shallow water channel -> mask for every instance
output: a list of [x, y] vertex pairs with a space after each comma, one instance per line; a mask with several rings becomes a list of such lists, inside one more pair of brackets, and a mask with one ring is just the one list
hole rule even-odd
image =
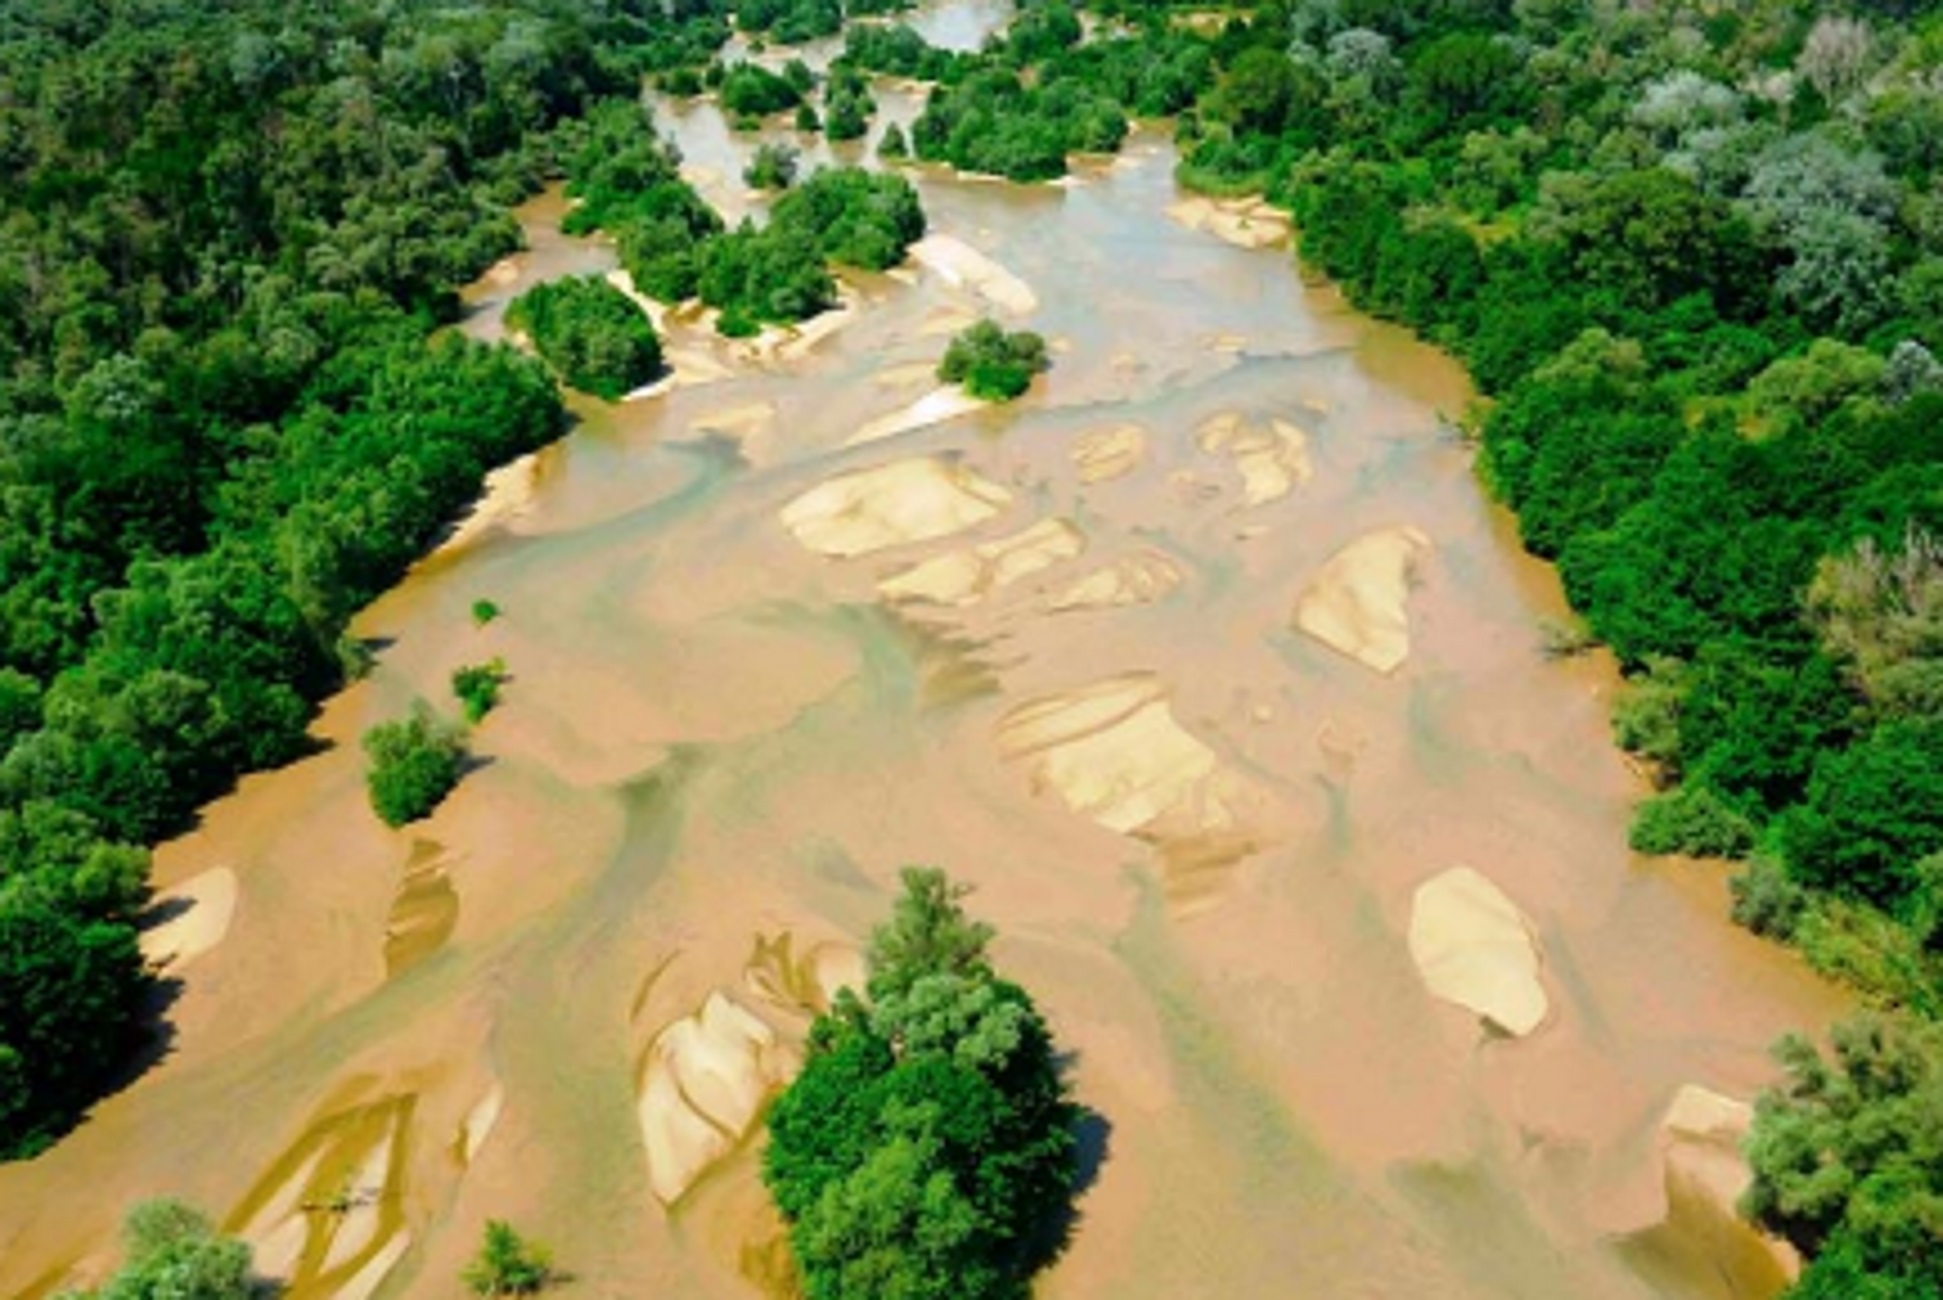
[[[1624, 847], [1627, 807], [1644, 789], [1608, 740], [1609, 663], [1544, 657], [1539, 622], [1564, 613], [1555, 581], [1481, 492], [1453, 423], [1472, 395], [1454, 363], [1303, 280], [1284, 248], [1246, 249], [1191, 227], [1163, 134], [1138, 132], [1119, 160], [1088, 163], [1072, 184], [1026, 188], [915, 171], [938, 243], [927, 263], [853, 283], [854, 311], [792, 343], [754, 351], [672, 323], [673, 386], [615, 407], [576, 399], [576, 432], [496, 478], [479, 516], [358, 619], [378, 668], [324, 709], [321, 755], [250, 779], [158, 857], [157, 886], [209, 900], [233, 883], [233, 915], [181, 961], [167, 1054], [46, 1157], [0, 1169], [0, 1294], [38, 1294], [109, 1264], [123, 1207], [165, 1193], [207, 1206], [307, 1296], [445, 1295], [489, 1215], [549, 1241], [582, 1296], [761, 1295], [778, 1240], [743, 1128], [911, 862], [937, 863], [978, 887], [972, 908], [999, 927], [999, 964], [1040, 998], [1087, 1108], [1090, 1185], [1071, 1247], [1040, 1287], [1046, 1297], [1580, 1298], [1769, 1296], [1781, 1277], [1770, 1253], [1668, 1181], [1667, 1111], [1686, 1084], [1745, 1099], [1772, 1077], [1765, 1045], [1840, 1008], [1792, 958], [1732, 928], [1714, 868], [1637, 860]], [[1487, 876], [1529, 921], [1547, 1013], [1517, 1038], [1428, 991], [1408, 945], [1415, 890], [1458, 864]], [[450, 708], [450, 671], [500, 655], [512, 678], [473, 742], [482, 762], [431, 820], [391, 833], [366, 808], [358, 734], [422, 696]], [[951, 416], [930, 374], [951, 332], [986, 312], [1052, 339], [1055, 368], [1015, 405]], [[525, 209], [531, 248], [473, 286], [467, 330], [494, 337], [505, 300], [537, 280], [615, 265], [602, 242], [561, 237], [557, 193]], [[753, 145], [706, 105], [662, 114], [705, 193], [734, 213], [759, 205], [735, 179]], [[1363, 659], [1295, 625], [1305, 598], [1364, 628]], [[886, 87], [881, 122], [913, 116], [918, 98]], [[978, 34], [976, 16], [946, 11], [936, 31]], [[468, 609], [485, 596], [505, 613], [475, 628]]]

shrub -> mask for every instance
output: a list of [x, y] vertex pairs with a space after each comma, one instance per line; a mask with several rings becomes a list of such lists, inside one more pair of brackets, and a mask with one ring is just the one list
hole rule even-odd
[[1686, 853], [1694, 856], [1723, 858], [1740, 856], [1753, 846], [1755, 826], [1744, 814], [1705, 783], [1692, 781], [1646, 800], [1636, 810], [1629, 834], [1630, 847], [1643, 853]]
[[421, 701], [406, 719], [378, 725], [366, 733], [362, 742], [371, 764], [366, 780], [372, 808], [388, 826], [398, 827], [429, 814], [457, 783], [461, 775], [465, 753], [463, 742], [455, 730], [439, 722]]
[[936, 373], [946, 383], [961, 383], [972, 396], [985, 400], [1009, 401], [1026, 392], [1034, 375], [1050, 367], [1045, 342], [1038, 334], [1026, 331], [1008, 333], [991, 320], [980, 320], [953, 338]]
[[486, 1226], [480, 1251], [464, 1270], [463, 1280], [470, 1290], [481, 1296], [531, 1295], [543, 1290], [555, 1277], [549, 1251], [542, 1245], [526, 1240], [507, 1222], [491, 1219]]
[[251, 1251], [245, 1243], [218, 1235], [204, 1214], [172, 1199], [139, 1203], [127, 1215], [123, 1231], [127, 1262], [99, 1291], [79, 1293], [75, 1300], [249, 1300], [261, 1292], [251, 1272]]
[[503, 660], [495, 658], [484, 664], [462, 666], [453, 673], [451, 683], [455, 695], [460, 701], [467, 721], [477, 725], [498, 702], [500, 688], [505, 679], [505, 668]]
[[765, 142], [757, 150], [743, 173], [744, 181], [755, 189], [786, 189], [795, 182], [800, 158], [799, 151], [789, 144], [781, 142]]
[[482, 627], [498, 618], [502, 611], [494, 601], [484, 598], [473, 600], [470, 610], [475, 625]]

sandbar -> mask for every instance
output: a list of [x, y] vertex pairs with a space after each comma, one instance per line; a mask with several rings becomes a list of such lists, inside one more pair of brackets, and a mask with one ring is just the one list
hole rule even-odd
[[955, 287], [966, 287], [988, 301], [1017, 315], [1026, 315], [1038, 309], [1038, 298], [1029, 285], [1010, 271], [962, 240], [950, 235], [931, 234], [912, 245], [909, 253], [917, 262]]
[[1408, 939], [1410, 952], [1428, 989], [1436, 997], [1463, 1006], [1510, 1035], [1522, 1037], [1540, 1026], [1549, 1011], [1548, 1000], [1539, 976], [1541, 959], [1527, 918], [1497, 886], [1472, 868], [1458, 865], [1419, 886], [1415, 893]]
[[956, 460], [921, 456], [839, 475], [789, 501], [780, 512], [781, 523], [807, 548], [829, 556], [847, 558], [906, 543], [930, 540], [975, 526], [1000, 514], [1011, 502], [1011, 493]]
[[139, 934], [139, 945], [143, 956], [152, 965], [178, 971], [222, 942], [232, 922], [238, 896], [238, 878], [232, 869], [223, 867], [205, 871], [164, 892], [155, 901], [155, 909], [167, 918]]
[[1071, 453], [1081, 482], [1088, 485], [1121, 477], [1133, 471], [1145, 457], [1147, 443], [1147, 433], [1138, 425], [1124, 424], [1083, 434], [1076, 440]]
[[1077, 556], [1085, 550], [1086, 538], [1071, 521], [1052, 517], [1013, 535], [930, 558], [879, 584], [879, 592], [892, 599], [925, 601], [950, 606], [967, 606], [1035, 572]]
[[1390, 674], [1408, 658], [1411, 646], [1407, 598], [1418, 565], [1432, 547], [1428, 537], [1416, 528], [1404, 526], [1380, 529], [1355, 540], [1332, 556], [1307, 584], [1297, 599], [1293, 621], [1301, 630], [1378, 673]]

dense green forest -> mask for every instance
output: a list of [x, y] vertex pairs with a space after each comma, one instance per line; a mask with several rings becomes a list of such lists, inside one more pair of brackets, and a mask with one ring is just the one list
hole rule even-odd
[[132, 925], [145, 897], [146, 849], [243, 772], [301, 755], [310, 708], [363, 654], [342, 636], [349, 614], [396, 579], [494, 465], [561, 432], [561, 404], [546, 372], [513, 353], [427, 333], [456, 308], [453, 289], [517, 243], [507, 204], [533, 189], [583, 132], [571, 125], [604, 99], [629, 99], [646, 71], [707, 58], [727, 29], [707, 7], [555, 4], [199, 5], [146, 1], [83, 6], [13, 2], [0, 14], [0, 687], [0, 1154], [28, 1154], [59, 1134], [129, 1061], [149, 992]]

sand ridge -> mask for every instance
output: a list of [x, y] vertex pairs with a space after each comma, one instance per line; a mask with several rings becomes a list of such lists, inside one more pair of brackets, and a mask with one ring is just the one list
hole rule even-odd
[[991, 403], [972, 396], [959, 385], [946, 385], [936, 388], [910, 403], [865, 424], [843, 444], [847, 447], [853, 447], [930, 427], [988, 407]]
[[1122, 477], [1136, 469], [1145, 457], [1147, 446], [1147, 433], [1140, 425], [1122, 424], [1082, 434], [1073, 444], [1072, 457], [1081, 482], [1090, 485]]
[[1191, 195], [1168, 206], [1168, 215], [1191, 230], [1206, 232], [1235, 246], [1253, 250], [1287, 245], [1291, 232], [1291, 222], [1288, 215], [1260, 196], [1225, 199]]
[[236, 873], [226, 866], [207, 870], [158, 895], [151, 910], [164, 918], [138, 936], [142, 955], [149, 964], [179, 973], [198, 957], [216, 947], [227, 934], [236, 910], [239, 888]]
[[1472, 868], [1458, 865], [1419, 886], [1414, 896], [1408, 939], [1411, 954], [1428, 989], [1435, 996], [1467, 1008], [1506, 1033], [1521, 1038], [1536, 1029], [1548, 1015], [1549, 1003], [1539, 976], [1540, 958], [1529, 920], [1495, 884]]
[[1329, 558], [1299, 594], [1293, 618], [1298, 628], [1381, 675], [1391, 673], [1409, 657], [1411, 647], [1408, 594], [1419, 565], [1432, 548], [1429, 539], [1421, 530], [1408, 526], [1379, 529], [1353, 541]]
[[1224, 455], [1233, 460], [1244, 481], [1244, 506], [1252, 507], [1280, 500], [1311, 479], [1313, 471], [1307, 451], [1307, 435], [1289, 420], [1275, 418], [1265, 426], [1247, 423], [1240, 414], [1231, 412], [1213, 417], [1202, 424], [1196, 435], [1197, 446], [1210, 455]]
[[1154, 603], [1171, 593], [1184, 580], [1180, 568], [1174, 561], [1156, 552], [1142, 551], [1120, 557], [1080, 577], [1051, 597], [1048, 608], [1054, 612], [1134, 606]]
[[1011, 502], [1011, 493], [961, 462], [939, 457], [916, 457], [840, 474], [789, 501], [780, 512], [781, 521], [803, 546], [830, 557], [848, 558], [906, 543], [926, 541], [968, 529], [998, 516]]
[[930, 558], [878, 584], [879, 593], [893, 600], [912, 600], [959, 607], [971, 605], [1027, 576], [1081, 555], [1087, 545], [1085, 535], [1068, 519], [1050, 517], [1020, 532]]
[[1016, 315], [1028, 315], [1038, 308], [1038, 299], [1030, 286], [1002, 265], [955, 236], [933, 233], [911, 245], [910, 254], [914, 260], [952, 285], [969, 289], [988, 301]]

